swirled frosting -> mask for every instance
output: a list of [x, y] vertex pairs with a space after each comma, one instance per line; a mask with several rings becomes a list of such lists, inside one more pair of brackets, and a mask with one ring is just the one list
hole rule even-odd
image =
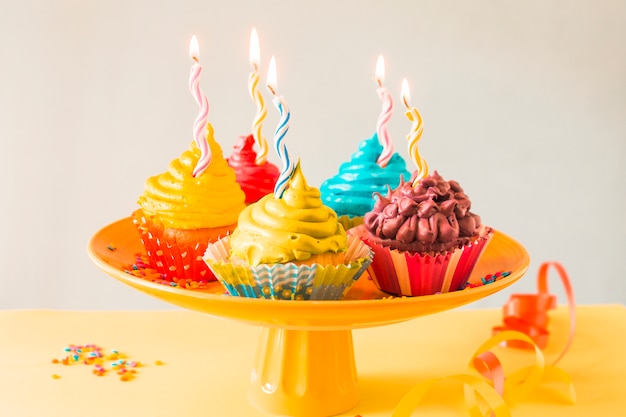
[[269, 162], [259, 165], [255, 162], [257, 155], [253, 149], [254, 139], [252, 135], [240, 136], [233, 149], [233, 153], [227, 159], [228, 164], [235, 170], [237, 181], [246, 195], [246, 204], [250, 204], [257, 201], [264, 196], [273, 192], [275, 183], [280, 173], [277, 166]]
[[244, 260], [251, 265], [279, 263], [308, 260], [311, 256], [326, 253], [337, 253], [346, 249], [347, 237], [342, 225], [338, 222], [336, 213], [322, 203], [319, 190], [308, 185], [298, 162], [282, 198], [275, 198], [273, 193], [265, 196], [257, 202], [246, 207], [240, 214], [237, 227], [230, 238], [230, 242], [233, 255]]
[[207, 139], [212, 155], [211, 163], [203, 173], [194, 178], [192, 173], [201, 155], [200, 150], [193, 141], [189, 149], [183, 152], [178, 158], [171, 161], [166, 172], [149, 178], [145, 181], [144, 192], [137, 200], [145, 214], [157, 216], [165, 226], [184, 230], [219, 227], [236, 224], [238, 215], [245, 206], [244, 201], [245, 195], [236, 181], [235, 173], [225, 160], [220, 146], [215, 140], [212, 126], [207, 124]]
[[462, 246], [479, 234], [481, 223], [480, 216], [470, 212], [471, 202], [457, 181], [446, 181], [436, 172], [420, 180], [415, 187], [412, 187], [413, 177], [409, 182], [402, 181], [399, 186], [384, 197], [379, 194], [373, 209], [364, 216], [364, 223], [373, 241], [392, 248], [414, 252], [443, 251]]
[[337, 212], [340, 216], [345, 215], [351, 217], [362, 216], [373, 208], [374, 204], [373, 192], [381, 193], [387, 191], [387, 186], [394, 188], [398, 186], [401, 177], [408, 178], [410, 174], [403, 159], [398, 153], [394, 153], [386, 167], [382, 169], [376, 162], [383, 149], [375, 133], [371, 138], [363, 140], [359, 144], [358, 151], [352, 154], [350, 161], [340, 165], [338, 174], [323, 182], [320, 188], [323, 202]]

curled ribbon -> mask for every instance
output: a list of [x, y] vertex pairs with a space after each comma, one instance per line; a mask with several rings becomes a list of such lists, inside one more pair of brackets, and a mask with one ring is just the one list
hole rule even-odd
[[[557, 262], [544, 262], [539, 267], [537, 280], [538, 294], [513, 294], [503, 308], [503, 325], [494, 327], [492, 332], [496, 334], [505, 330], [514, 330], [519, 331], [527, 335], [542, 349], [547, 346], [549, 333], [547, 329], [548, 323], [548, 310], [556, 308], [556, 297], [548, 292], [548, 270], [551, 266], [556, 270], [564, 287], [568, 302], [570, 321], [568, 341], [560, 354], [553, 362], [553, 366], [562, 358], [569, 348], [574, 337], [576, 320], [575, 313], [575, 303], [573, 290], [567, 273], [562, 265]], [[528, 344], [513, 340], [505, 342], [506, 346], [518, 348], [528, 348]]]
[[[538, 274], [538, 286], [539, 294], [535, 296], [524, 294], [513, 295], [505, 307], [505, 326], [494, 327], [494, 335], [477, 349], [469, 363], [469, 371], [479, 376], [462, 374], [427, 380], [415, 386], [403, 397], [394, 410], [392, 417], [409, 417], [425, 395], [439, 382], [445, 380], [453, 380], [463, 383], [466, 409], [471, 417], [510, 417], [511, 414], [505, 399], [510, 400], [525, 396], [537, 389], [542, 382], [557, 382], [566, 385], [566, 396], [570, 403], [575, 403], [575, 393], [572, 381], [568, 374], [555, 366], [568, 350], [573, 338], [575, 327], [575, 306], [572, 288], [565, 269], [558, 262], [546, 262], [540, 266]], [[554, 267], [560, 276], [567, 294], [570, 316], [570, 324], [568, 342], [563, 350], [551, 365], [546, 366], [545, 358], [541, 349], [547, 344], [547, 310], [556, 307], [556, 298], [548, 293], [547, 272], [550, 266]], [[517, 370], [506, 376], [502, 365], [496, 354], [490, 350], [499, 345], [517, 347], [534, 350], [535, 358], [534, 364]], [[479, 405], [477, 394], [482, 399], [483, 407]]]

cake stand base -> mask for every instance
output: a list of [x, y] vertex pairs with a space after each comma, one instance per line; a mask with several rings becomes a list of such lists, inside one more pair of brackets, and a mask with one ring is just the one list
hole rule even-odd
[[286, 415], [298, 417], [329, 416], [339, 414], [356, 406], [359, 396], [351, 330], [314, 331], [304, 330], [289, 330], [282, 328], [262, 327], [251, 377], [249, 396], [251, 403], [264, 411], [279, 415]]

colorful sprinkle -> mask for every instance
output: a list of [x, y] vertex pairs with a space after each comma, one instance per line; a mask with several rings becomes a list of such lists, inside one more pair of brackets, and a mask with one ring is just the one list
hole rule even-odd
[[107, 247], [107, 249], [111, 251], [115, 251], [117, 249], [112, 243], [108, 243], [110, 244]]
[[510, 275], [512, 271], [499, 271], [493, 274], [488, 274], [483, 277], [481, 277], [479, 282], [470, 283], [466, 283], [464, 288], [473, 288], [490, 284], [495, 282], [500, 279], [504, 278]]
[[[68, 365], [81, 364], [93, 366], [92, 373], [97, 376], [104, 376], [110, 371], [115, 370], [117, 374], [121, 375], [121, 381], [130, 381], [137, 372], [136, 368], [142, 366], [140, 361], [132, 360], [127, 360], [125, 355], [117, 350], [113, 350], [108, 354], [102, 354], [102, 348], [94, 344], [89, 344], [85, 345], [70, 345], [62, 350], [70, 355], [64, 357], [52, 359], [52, 364], [59, 364]], [[54, 374], [53, 378], [60, 378], [60, 376]]]
[[199, 279], [195, 280], [189, 279], [176, 279], [170, 280], [166, 278], [155, 269], [150, 266], [149, 258], [144, 254], [135, 254], [135, 262], [122, 268], [124, 272], [135, 277], [140, 278], [155, 283], [171, 287], [192, 290], [206, 290], [209, 286], [209, 281], [205, 279]]

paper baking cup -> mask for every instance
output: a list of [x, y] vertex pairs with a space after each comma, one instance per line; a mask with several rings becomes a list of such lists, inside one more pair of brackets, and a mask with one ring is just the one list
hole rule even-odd
[[344, 257], [345, 264], [333, 265], [297, 265], [293, 263], [279, 264], [263, 264], [256, 266], [229, 262], [230, 252], [230, 235], [208, 245], [204, 259], [219, 281], [231, 295], [235, 296], [284, 300], [337, 300], [342, 298], [353, 283], [358, 279], [371, 263], [372, 255], [370, 248], [357, 238], [349, 237], [347, 250]]
[[338, 217], [338, 222], [343, 226], [346, 231], [352, 228], [363, 224], [364, 218], [365, 217], [361, 216], [352, 217], [345, 215], [343, 215]]
[[368, 273], [379, 289], [390, 294], [402, 296], [415, 296], [449, 292], [463, 289], [474, 267], [493, 235], [493, 229], [485, 229], [481, 236], [473, 242], [451, 252], [433, 255], [423, 255], [391, 249], [369, 241], [362, 237], [374, 252], [374, 259], [368, 269]]
[[167, 280], [174, 282], [190, 279], [196, 281], [217, 281], [215, 276], [202, 258], [209, 242], [221, 238], [210, 229], [202, 229], [191, 231], [193, 238], [184, 235], [188, 232], [182, 230], [176, 234], [176, 239], [169, 239], [164, 235], [162, 225], [156, 225], [153, 221], [149, 220], [138, 211], [133, 214], [132, 219], [139, 233], [140, 238], [148, 257], [150, 266], [156, 270]]

